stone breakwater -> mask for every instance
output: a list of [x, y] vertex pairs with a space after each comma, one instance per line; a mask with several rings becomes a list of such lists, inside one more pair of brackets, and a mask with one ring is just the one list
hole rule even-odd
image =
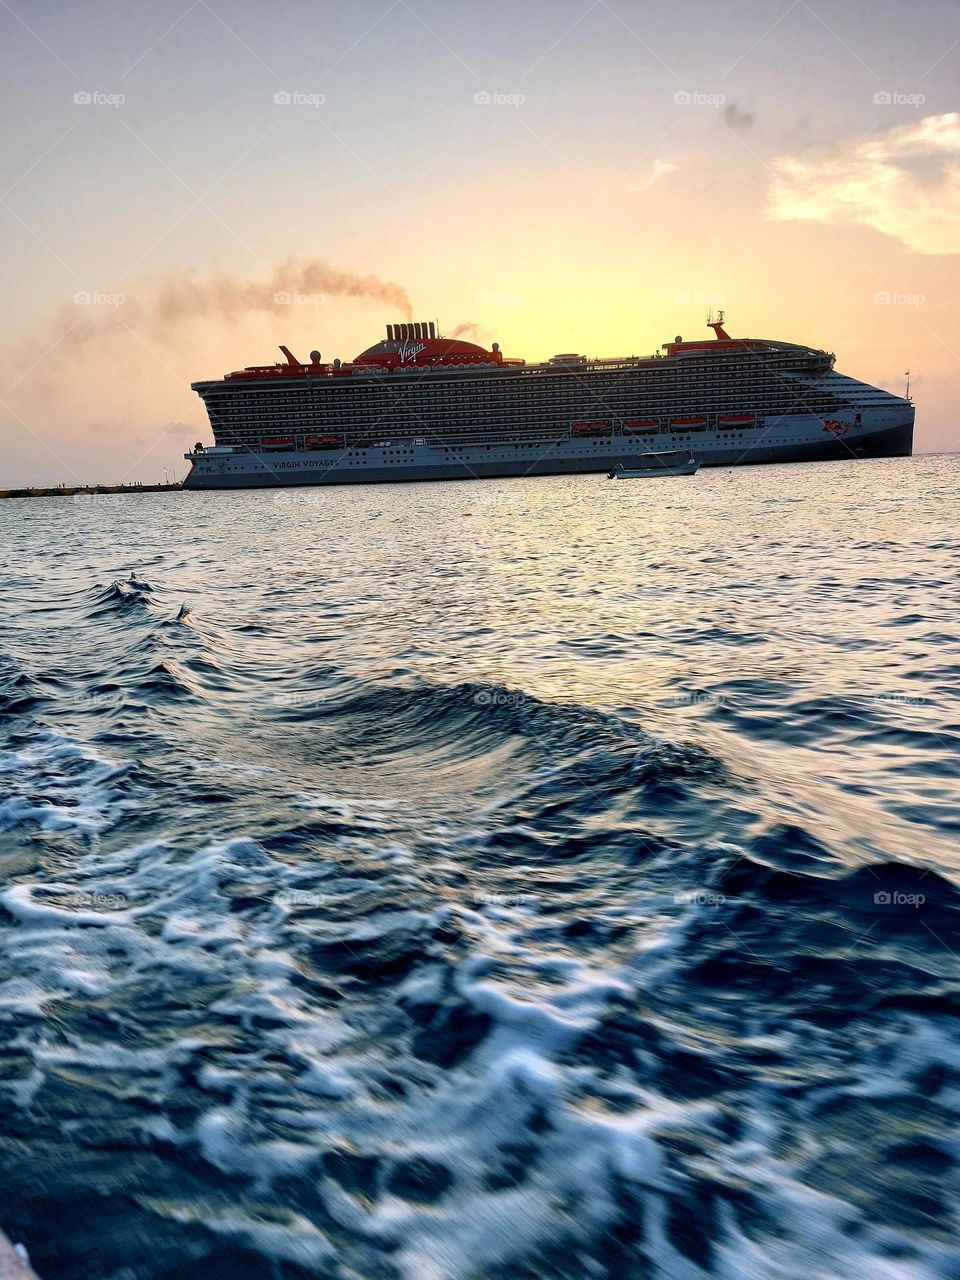
[[122, 484], [112, 485], [80, 486], [26, 487], [7, 489], [0, 489], [0, 498], [49, 497], [65, 497], [140, 494], [182, 490], [183, 486], [179, 483], [148, 485], [140, 484], [126, 485]]

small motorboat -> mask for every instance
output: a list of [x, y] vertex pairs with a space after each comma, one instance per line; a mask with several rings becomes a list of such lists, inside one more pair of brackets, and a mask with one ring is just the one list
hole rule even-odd
[[649, 452], [641, 455], [638, 466], [629, 469], [619, 462], [608, 474], [608, 479], [628, 479], [653, 476], [688, 475], [696, 473], [702, 463], [691, 454], [675, 451]]

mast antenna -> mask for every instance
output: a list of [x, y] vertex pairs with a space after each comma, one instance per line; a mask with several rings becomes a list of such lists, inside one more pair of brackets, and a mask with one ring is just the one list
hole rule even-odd
[[905, 397], [908, 401], [910, 398], [910, 370], [907, 370], [905, 374], [906, 380], [906, 388]]
[[729, 340], [729, 336], [723, 328], [724, 322], [724, 309], [718, 309], [718, 319], [712, 320], [713, 310], [711, 305], [707, 320], [707, 326], [713, 329], [715, 336], [718, 340]]

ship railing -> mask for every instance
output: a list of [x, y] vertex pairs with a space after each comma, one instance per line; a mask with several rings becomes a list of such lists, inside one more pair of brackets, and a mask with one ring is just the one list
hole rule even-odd
[[[329, 427], [330, 434], [346, 436], [344, 443], [336, 448], [343, 450], [422, 444], [448, 448], [468, 448], [525, 444], [545, 446], [564, 440], [589, 438], [572, 432], [572, 423], [544, 424], [529, 428], [517, 425], [476, 427], [468, 431], [451, 432], [430, 426], [422, 420], [412, 425], [383, 423], [373, 430], [368, 425]], [[727, 403], [720, 411], [710, 410], [700, 415], [706, 420], [703, 426], [674, 425], [670, 419], [690, 409], [686, 406], [647, 411], [659, 424], [648, 433], [688, 433], [734, 429], [736, 424], [720, 424], [719, 418], [726, 414], [753, 414], [756, 427], [762, 427], [764, 419], [838, 411], [848, 402], [833, 395], [813, 395], [797, 397], [795, 393], [791, 401], [779, 405], [771, 404], [763, 411], [747, 405]], [[268, 426], [254, 428], [256, 436], [232, 432], [222, 427], [214, 433], [218, 443], [248, 454], [273, 453], [277, 450], [261, 448], [259, 433]], [[627, 415], [610, 415], [613, 437], [639, 434], [624, 429], [623, 422]], [[323, 434], [323, 428], [312, 424], [310, 434]], [[298, 442], [304, 433], [296, 432]], [[280, 424], [269, 424], [274, 429]]]
[[[330, 428], [330, 433], [346, 436], [342, 449], [366, 449], [379, 447], [422, 443], [444, 447], [470, 447], [521, 444], [542, 445], [570, 439], [593, 438], [573, 435], [571, 422], [527, 428], [514, 425], [481, 428], [453, 433], [429, 426], [422, 421], [410, 426], [383, 423], [373, 432], [369, 426]], [[658, 428], [651, 428], [651, 432], [692, 432], [733, 429], [734, 424], [720, 425], [719, 418], [725, 414], [754, 414], [757, 426], [761, 426], [765, 416], [780, 417], [837, 411], [846, 403], [835, 396], [813, 396], [796, 398], [795, 394], [791, 403], [785, 399], [782, 405], [770, 405], [763, 411], [746, 405], [726, 404], [721, 411], [709, 410], [701, 415], [705, 420], [704, 426], [686, 427], [672, 424], [671, 418], [690, 412], [686, 405], [649, 412], [649, 417], [658, 419]], [[257, 437], [245, 439], [220, 428], [218, 443], [246, 453], [272, 453], [276, 450], [260, 448], [259, 428]], [[638, 433], [624, 430], [624, 416], [611, 416], [612, 436]], [[323, 434], [323, 429], [314, 425], [309, 434]]]

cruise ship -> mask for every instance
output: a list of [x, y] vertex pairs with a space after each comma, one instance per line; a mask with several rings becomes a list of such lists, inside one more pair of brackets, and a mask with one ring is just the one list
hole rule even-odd
[[198, 443], [185, 457], [192, 464], [184, 487], [214, 489], [607, 472], [641, 465], [645, 454], [682, 449], [708, 467], [911, 455], [914, 418], [912, 401], [836, 372], [833, 353], [779, 340], [729, 337], [722, 313], [707, 322], [714, 337], [689, 342], [678, 336], [651, 356], [592, 359], [570, 352], [533, 365], [468, 341], [440, 336], [433, 322], [388, 324], [385, 338], [350, 361], [323, 362], [318, 350], [304, 364], [282, 345], [283, 362], [235, 371], [218, 380], [191, 384], [206, 405], [215, 444]]

